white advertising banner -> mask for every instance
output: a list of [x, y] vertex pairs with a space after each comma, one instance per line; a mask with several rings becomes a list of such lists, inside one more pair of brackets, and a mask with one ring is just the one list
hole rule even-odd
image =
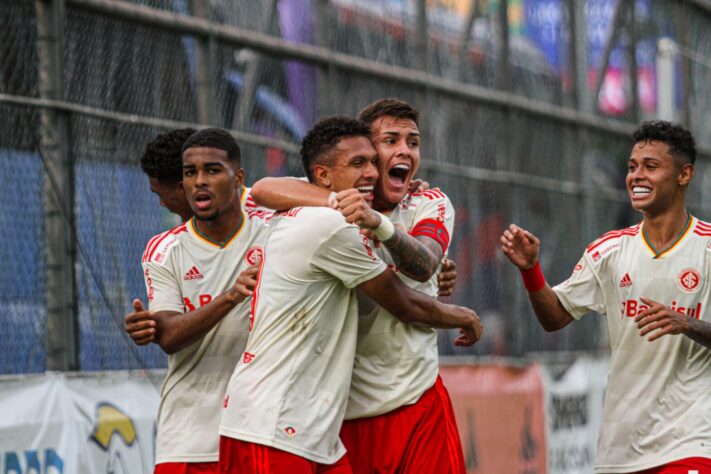
[[155, 438], [155, 419], [159, 400], [158, 389], [146, 378], [123, 372], [69, 375], [57, 373], [0, 379], [0, 473], [7, 474], [134, 474], [151, 473], [153, 469]]
[[578, 359], [562, 374], [556, 373], [549, 367], [543, 366], [541, 371], [545, 390], [548, 456], [548, 474], [590, 474], [595, 464], [597, 440], [602, 412], [602, 406], [607, 377], [608, 363], [607, 359], [598, 359], [583, 357]]

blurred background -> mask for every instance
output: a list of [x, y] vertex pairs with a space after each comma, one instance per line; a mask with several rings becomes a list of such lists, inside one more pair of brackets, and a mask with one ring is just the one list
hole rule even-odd
[[300, 139], [319, 117], [334, 114], [354, 115], [371, 101], [396, 95], [421, 110], [422, 160], [420, 176], [447, 193], [456, 208], [456, 225], [449, 256], [457, 262], [458, 282], [452, 301], [477, 309], [487, 329], [483, 341], [469, 349], [451, 346], [452, 334], [441, 332], [440, 349], [446, 363], [525, 365], [545, 361], [553, 377], [583, 356], [603, 357], [608, 346], [605, 319], [593, 314], [555, 334], [542, 332], [531, 311], [518, 274], [501, 256], [497, 239], [507, 223], [516, 222], [541, 237], [543, 271], [552, 284], [566, 279], [588, 243], [608, 230], [632, 225], [641, 219], [629, 206], [623, 184], [633, 131], [642, 120], [661, 118], [679, 122], [693, 132], [701, 151], [689, 198], [690, 210], [702, 220], [711, 216], [711, 2], [702, 0], [0, 0], [0, 263], [0, 374], [22, 376], [53, 371], [76, 372], [163, 369], [167, 359], [157, 347], [136, 348], [123, 333], [123, 320], [133, 298], [145, 296], [139, 258], [149, 237], [177, 224], [176, 217], [161, 209], [137, 163], [147, 142], [159, 133], [176, 127], [213, 125], [230, 129], [242, 147], [248, 185], [264, 176], [302, 175], [298, 149]]

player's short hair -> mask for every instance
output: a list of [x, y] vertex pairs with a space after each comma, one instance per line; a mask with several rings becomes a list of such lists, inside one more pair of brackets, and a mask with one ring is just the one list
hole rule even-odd
[[321, 120], [312, 127], [303, 139], [301, 143], [300, 154], [302, 158], [304, 168], [309, 181], [313, 182], [312, 168], [314, 164], [321, 163], [327, 152], [337, 145], [341, 139], [348, 137], [360, 136], [369, 137], [370, 133], [368, 126], [361, 121], [343, 116], [334, 116]]
[[669, 147], [669, 152], [673, 157], [693, 165], [695, 163], [697, 151], [695, 141], [691, 133], [679, 125], [670, 122], [659, 120], [643, 122], [641, 126], [633, 133], [634, 143], [645, 142], [653, 140], [664, 142]]
[[226, 130], [218, 128], [206, 128], [193, 133], [185, 142], [182, 148], [183, 153], [188, 149], [194, 147], [202, 147], [213, 148], [225, 151], [230, 161], [237, 167], [241, 167], [241, 150], [235, 138]]
[[389, 116], [400, 119], [410, 119], [419, 127], [418, 121], [419, 117], [418, 111], [408, 103], [402, 100], [395, 98], [389, 98], [376, 101], [368, 105], [359, 114], [357, 118], [370, 127], [379, 118], [385, 116]]
[[182, 148], [187, 138], [197, 131], [192, 128], [184, 128], [182, 129], [175, 129], [158, 135], [146, 145], [144, 152], [140, 159], [140, 165], [142, 169], [149, 177], [157, 179], [159, 181], [178, 182], [182, 180]]

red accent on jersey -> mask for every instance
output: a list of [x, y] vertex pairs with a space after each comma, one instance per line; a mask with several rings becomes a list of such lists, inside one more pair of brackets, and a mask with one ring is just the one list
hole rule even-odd
[[184, 231], [187, 231], [186, 223], [182, 223], [174, 228], [161, 234], [154, 236], [148, 243], [145, 250], [142, 258], [142, 262], [146, 262], [151, 260], [156, 250], [159, 245], [164, 239], [170, 235], [176, 235]]
[[432, 189], [428, 190], [422, 192], [421, 195], [426, 198], [430, 200], [441, 199], [445, 198], [444, 194], [437, 188]]
[[255, 355], [248, 352], [244, 352], [243, 358], [243, 362], [246, 364], [250, 363], [253, 359], [254, 359]]
[[201, 279], [205, 277], [201, 274], [201, 273], [197, 268], [197, 267], [193, 265], [183, 277], [183, 280], [192, 280]]
[[619, 287], [623, 288], [632, 286], [632, 281], [628, 273], [625, 273], [625, 274], [619, 283]]
[[264, 250], [261, 253], [261, 258], [259, 264], [259, 268], [257, 276], [257, 283], [255, 287], [252, 295], [252, 299], [250, 303], [249, 326], [249, 331], [251, 332], [253, 328], [255, 319], [257, 304], [259, 297], [259, 293], [260, 285], [262, 280], [261, 278], [264, 267], [266, 256]]
[[613, 239], [619, 238], [623, 236], [636, 236], [639, 232], [639, 223], [638, 225], [625, 229], [621, 230], [617, 230], [611, 231], [603, 235], [594, 242], [589, 245], [586, 250], [588, 253], [595, 249], [603, 243]]
[[230, 396], [228, 395], [226, 395], [226, 396], [223, 403], [223, 408], [227, 408], [228, 406]]
[[448, 231], [443, 222], [438, 220], [429, 218], [430, 219], [425, 219], [416, 224], [410, 233], [413, 237], [422, 236], [426, 236], [431, 238], [437, 242], [442, 248], [443, 252], [446, 252], [450, 241], [450, 237]]

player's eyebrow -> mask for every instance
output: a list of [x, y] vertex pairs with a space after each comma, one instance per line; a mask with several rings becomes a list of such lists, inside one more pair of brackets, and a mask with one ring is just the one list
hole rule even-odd
[[[383, 131], [385, 132], [381, 132], [385, 135], [400, 136], [400, 132], [394, 131]], [[420, 133], [418, 132], [413, 132], [415, 131], [407, 133], [407, 136], [420, 136]]]

